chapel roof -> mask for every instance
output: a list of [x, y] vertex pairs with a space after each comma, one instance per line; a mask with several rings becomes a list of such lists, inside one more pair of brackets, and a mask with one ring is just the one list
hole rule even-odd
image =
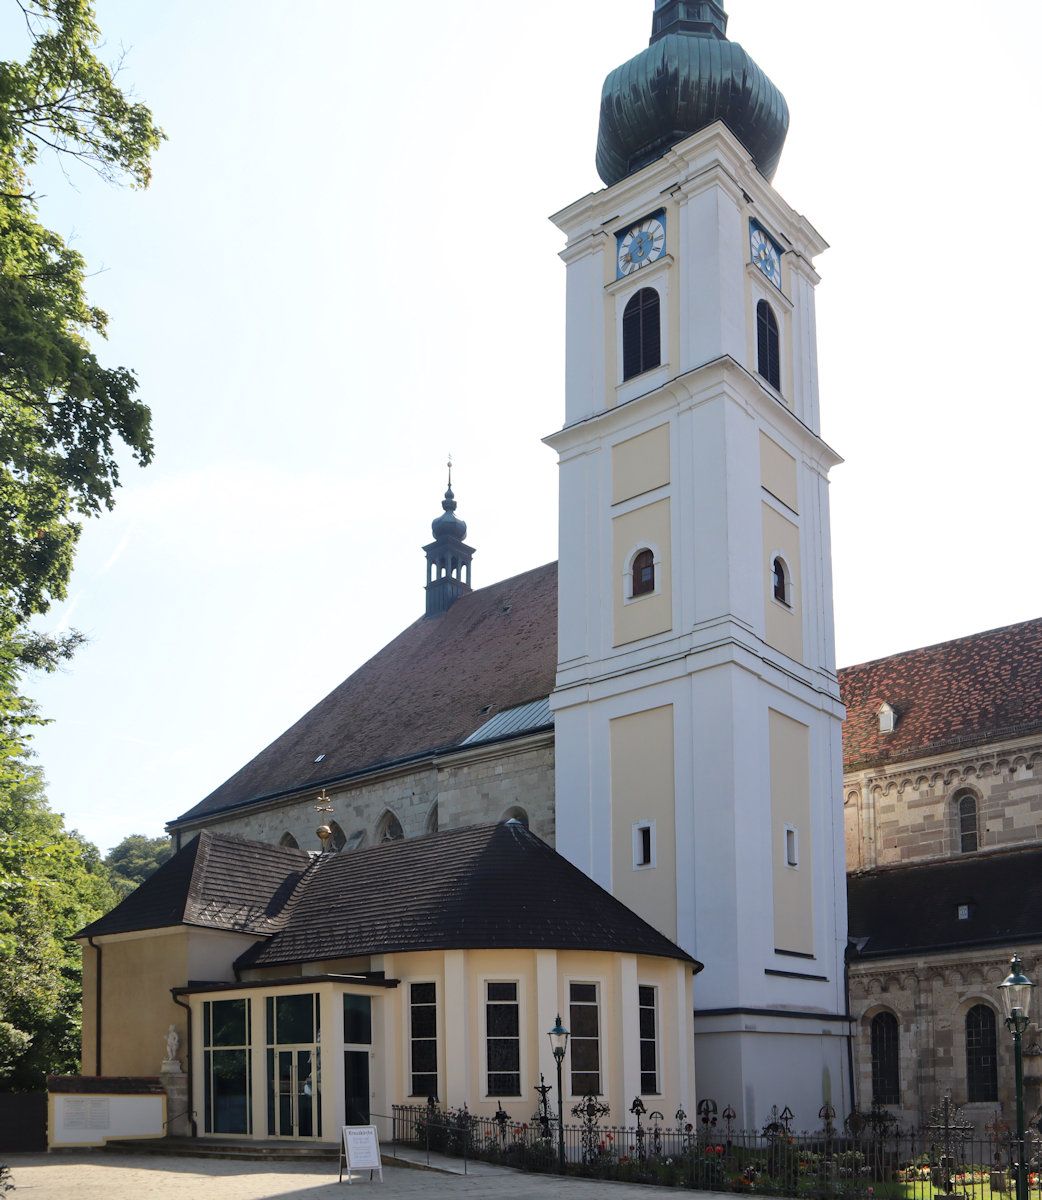
[[236, 836], [215, 834], [204, 830], [161, 866], [117, 906], [74, 936], [85, 937], [185, 925], [270, 936], [286, 920], [293, 892], [315, 859], [305, 851], [252, 841]]
[[[845, 771], [921, 757], [961, 747], [1034, 733], [1042, 729], [1042, 619], [1037, 619], [917, 649], [839, 670], [840, 689], [847, 712], [843, 735]], [[878, 712], [883, 703], [891, 705], [897, 715], [893, 733], [880, 732]]]
[[[848, 875], [848, 928], [851, 941], [858, 946], [852, 957], [863, 959], [941, 952], [991, 944], [1003, 946], [1042, 938], [1042, 890], [1037, 886], [1042, 870], [1042, 847], [1035, 846], [1016, 850], [968, 855], [950, 860], [879, 868]], [[960, 920], [960, 906], [965, 906], [965, 916]]]
[[554, 688], [556, 665], [557, 563], [553, 562], [459, 597], [443, 615], [418, 619], [215, 791], [170, 824], [174, 827], [183, 822], [298, 790], [317, 789], [383, 765], [457, 747], [497, 713], [548, 696]]
[[441, 832], [422, 838], [389, 842], [347, 854], [316, 855], [231, 835], [203, 831], [111, 912], [79, 932], [78, 938], [182, 925], [258, 934], [262, 939], [238, 958], [239, 967], [275, 966], [416, 950], [507, 948], [606, 951], [696, 961], [516, 821]]

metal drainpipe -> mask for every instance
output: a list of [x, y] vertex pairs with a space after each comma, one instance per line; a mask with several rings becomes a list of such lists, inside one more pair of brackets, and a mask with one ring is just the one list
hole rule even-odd
[[197, 1137], [197, 1125], [194, 1110], [193, 1062], [192, 1043], [192, 1011], [189, 1004], [183, 1003], [171, 988], [173, 1001], [186, 1010], [187, 1016], [186, 1040], [187, 1044], [187, 1082], [189, 1109], [188, 1114], [193, 1138]]
[[849, 941], [844, 952], [845, 1015], [847, 1020], [847, 1049], [849, 1082], [852, 1111], [858, 1111], [858, 1100], [855, 1088], [854, 1046], [854, 1033], [851, 1027], [849, 964], [850, 949], [851, 949]]
[[102, 1052], [102, 947], [94, 943], [92, 936], [88, 936], [87, 941], [96, 954], [95, 1037], [95, 1076], [101, 1076]]

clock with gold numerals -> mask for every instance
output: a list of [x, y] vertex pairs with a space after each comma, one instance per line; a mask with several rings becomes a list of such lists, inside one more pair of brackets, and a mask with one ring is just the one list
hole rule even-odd
[[767, 232], [756, 221], [750, 221], [750, 246], [751, 260], [775, 286], [781, 289], [782, 283], [779, 248]]
[[617, 236], [617, 279], [629, 275], [657, 260], [665, 253], [666, 235], [664, 213], [658, 213], [641, 220]]

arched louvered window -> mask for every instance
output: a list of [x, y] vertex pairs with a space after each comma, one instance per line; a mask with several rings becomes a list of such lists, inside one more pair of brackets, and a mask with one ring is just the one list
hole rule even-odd
[[958, 801], [959, 839], [960, 852], [964, 854], [977, 852], [979, 846], [978, 831], [978, 814], [976, 797], [971, 793], [964, 793]]
[[779, 331], [777, 320], [769, 304], [764, 300], [760, 300], [757, 305], [757, 369], [759, 374], [778, 391], [780, 391], [780, 364]]
[[652, 288], [642, 288], [627, 302], [623, 315], [623, 379], [628, 379], [659, 365], [661, 361], [660, 328], [660, 301], [658, 292]]
[[634, 558], [632, 566], [632, 575], [631, 596], [637, 596], [653, 593], [655, 589], [655, 569], [654, 556], [651, 550], [646, 549], [639, 552]]
[[280, 839], [279, 844], [282, 847], [298, 849], [299, 845], [295, 837], [287, 830]]
[[967, 1071], [967, 1099], [970, 1103], [998, 1101], [995, 1011], [986, 1005], [975, 1005], [967, 1012], [965, 1024]]
[[881, 1105], [900, 1105], [899, 1061], [899, 1026], [895, 1016], [888, 1012], [881, 1012], [874, 1017], [871, 1023], [872, 1100]]

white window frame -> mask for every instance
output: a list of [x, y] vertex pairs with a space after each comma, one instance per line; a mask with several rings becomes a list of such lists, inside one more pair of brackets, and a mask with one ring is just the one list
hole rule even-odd
[[[524, 991], [520, 977], [508, 978], [501, 975], [480, 976], [482, 1000], [483, 1028], [480, 1041], [479, 1068], [481, 1072], [482, 1094], [485, 1099], [499, 1099], [503, 1097], [510, 1099], [523, 1098], [527, 1093], [523, 1040], [526, 1018], [524, 1007]], [[515, 986], [516, 1003], [518, 1019], [518, 1069], [519, 1091], [515, 1093], [487, 1092], [489, 1070], [488, 1061], [488, 1034], [487, 1011], [489, 1002], [487, 986], [491, 984], [511, 984]]]
[[655, 1063], [654, 1070], [656, 1090], [652, 1092], [645, 1092], [644, 1087], [644, 1071], [643, 1066], [639, 1064], [640, 1074], [640, 1096], [659, 1096], [663, 1094], [661, 1065], [661, 1031], [659, 987], [655, 984], [644, 984], [638, 983], [638, 1047], [640, 1052], [646, 1039], [642, 1036], [639, 1025], [641, 1010], [647, 1007], [640, 1003], [640, 994], [642, 989], [649, 989], [652, 993], [652, 1003], [650, 1007], [653, 1014], [654, 1030], [653, 1042], [655, 1054]]
[[[786, 556], [782, 551], [776, 549], [770, 553], [767, 564], [769, 584], [769, 593], [771, 602], [787, 611], [792, 611], [795, 606], [795, 585], [793, 572]], [[785, 579], [785, 597], [784, 601], [778, 599], [775, 594], [774, 583], [774, 565], [776, 560], [781, 562]]]
[[[433, 1040], [435, 1045], [435, 1068], [434, 1072], [436, 1085], [434, 1095], [438, 1094], [438, 1085], [440, 1080], [441, 1044], [439, 1013], [441, 1002], [439, 996], [439, 987], [436, 979], [409, 979], [404, 998], [407, 1016], [404, 1026], [407, 1053], [405, 1057], [406, 1070], [405, 1095], [411, 1097], [423, 1095], [412, 1090], [415, 1072], [413, 1066], [413, 1047], [416, 1040], [428, 1041]], [[428, 984], [434, 987], [434, 1002], [435, 1034], [434, 1039], [414, 1039], [412, 1019], [413, 1010], [412, 987]]]
[[[571, 989], [573, 984], [594, 986], [596, 990], [596, 1004], [598, 1023], [597, 1043], [598, 1047], [598, 1070], [600, 1089], [595, 1095], [606, 1096], [610, 1094], [605, 1058], [605, 1016], [604, 1007], [605, 981], [601, 978], [592, 978], [588, 976], [576, 976], [565, 979], [567, 1010], [569, 1014], [569, 1025], [573, 1025], [571, 1018]], [[566, 1085], [570, 1099], [581, 1099], [585, 1093], [575, 1092], [573, 1086], [573, 1069], [571, 1056], [575, 1037], [574, 1029], [569, 1043]]]
[[[652, 869], [657, 866], [656, 825], [655, 820], [645, 820], [633, 824], [632, 833], [633, 869], [638, 871]], [[643, 861], [643, 833], [646, 829], [649, 833], [649, 856], [648, 861]]]
[[[631, 548], [626, 558], [623, 578], [624, 604], [627, 605], [644, 601], [661, 594], [661, 554], [657, 545], [649, 541], [645, 541]], [[633, 573], [633, 567], [636, 556], [645, 551], [650, 551], [653, 557], [655, 577], [655, 585], [653, 590], [636, 595], [632, 595]]]

